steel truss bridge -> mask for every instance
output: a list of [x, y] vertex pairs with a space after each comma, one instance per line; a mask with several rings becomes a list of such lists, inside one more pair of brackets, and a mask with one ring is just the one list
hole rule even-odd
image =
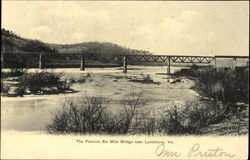
[[179, 63], [204, 63], [208, 64], [212, 62], [214, 59], [214, 57], [210, 56], [182, 56], [176, 55], [178, 56], [172, 55], [174, 56], [166, 55], [123, 55], [105, 54], [95, 54], [91, 55], [86, 53], [85, 58], [90, 59], [94, 59], [99, 60], [99, 59], [107, 61], [115, 62], [119, 62], [123, 60], [124, 57], [126, 57], [127, 61], [132, 62], [163, 62], [170, 63], [168, 62]]
[[67, 58], [74, 57], [74, 59], [76, 59], [80, 60], [80, 69], [83, 70], [85, 69], [85, 61], [88, 60], [93, 60], [107, 62], [123, 62], [124, 72], [127, 72], [127, 66], [128, 62], [132, 64], [134, 63], [147, 62], [152, 63], [159, 62], [167, 64], [168, 68], [166, 73], [170, 73], [170, 64], [173, 63], [188, 63], [195, 64], [193, 63], [207, 64], [211, 65], [216, 66], [216, 58], [231, 58], [235, 60], [239, 58], [242, 59], [249, 59], [249, 57], [247, 56], [195, 56], [173, 55], [130, 55], [108, 54], [99, 54], [87, 53], [89, 54], [83, 53], [44, 53], [24, 52], [3, 52], [5, 53], [1, 53], [1, 61], [4, 62], [4, 55], [8, 55], [10, 53], [18, 54], [20, 56], [25, 58], [26, 57], [35, 57], [33, 58], [38, 60], [39, 68], [43, 68], [44, 64], [46, 64], [46, 61], [50, 60], [50, 58]]

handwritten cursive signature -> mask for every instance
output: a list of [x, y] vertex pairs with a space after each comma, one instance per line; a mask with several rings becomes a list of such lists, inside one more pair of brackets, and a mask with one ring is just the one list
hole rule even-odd
[[[228, 158], [232, 158], [236, 156], [235, 154], [232, 154], [223, 150], [222, 148], [217, 147], [210, 149], [202, 150], [200, 146], [200, 144], [196, 143], [189, 149], [186, 155], [186, 157], [193, 158], [197, 157], [204, 158], [221, 158], [219, 157]], [[164, 143], [161, 143], [155, 150], [155, 155], [158, 157], [162, 157], [177, 158], [182, 156], [183, 154], [179, 152], [175, 151], [172, 151], [167, 148], [166, 147]]]
[[182, 155], [180, 153], [173, 151], [167, 150], [164, 143], [163, 143], [157, 147], [155, 151], [155, 155], [158, 157], [169, 157], [174, 158], [175, 157], [179, 157]]

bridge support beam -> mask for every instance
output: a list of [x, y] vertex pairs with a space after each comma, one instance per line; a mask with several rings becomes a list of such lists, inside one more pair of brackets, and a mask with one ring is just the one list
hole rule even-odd
[[167, 70], [167, 75], [168, 75], [172, 74], [170, 72], [170, 63], [171, 59], [172, 58], [168, 57]]
[[123, 73], [127, 73], [127, 57], [124, 57], [123, 60]]
[[214, 59], [214, 67], [216, 67], [216, 58], [214, 57], [213, 61]]
[[39, 69], [42, 69], [43, 68], [43, 64], [42, 59], [43, 58], [41, 52], [39, 55]]
[[1, 56], [1, 72], [4, 66], [4, 51]]
[[81, 55], [81, 59], [80, 70], [83, 71], [85, 70], [85, 59], [84, 55]]
[[236, 58], [233, 58], [232, 67], [232, 69], [235, 69], [237, 64], [236, 61], [237, 63]]

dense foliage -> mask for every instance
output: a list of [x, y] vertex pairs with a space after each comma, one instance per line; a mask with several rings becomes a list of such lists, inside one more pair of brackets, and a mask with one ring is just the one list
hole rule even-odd
[[61, 74], [62, 73], [57, 73], [45, 71], [40, 71], [42, 72], [28, 73], [24, 74], [20, 79], [20, 85], [21, 89], [23, 87], [29, 89], [31, 93], [37, 93], [42, 91], [43, 87], [49, 87], [54, 85], [55, 86], [59, 88], [61, 84], [60, 80]]
[[180, 76], [185, 76], [197, 78], [198, 80], [195, 86], [194, 85], [194, 89], [202, 95], [211, 98], [215, 100], [221, 101], [224, 105], [230, 104], [234, 104], [238, 102], [243, 102], [248, 103], [249, 101], [249, 69], [245, 67], [236, 67], [235, 69], [229, 68], [222, 68], [202, 67], [194, 66], [189, 69], [184, 69], [177, 72], [173, 75]]
[[3, 93], [9, 95], [9, 91], [11, 87], [14, 88], [14, 93], [15, 94], [11, 93], [12, 97], [13, 95], [22, 96], [27, 93], [35, 94], [40, 93], [45, 93], [49, 94], [50, 93], [60, 93], [65, 91], [63, 90], [68, 90], [70, 87], [70, 82], [67, 82], [67, 80], [62, 80], [62, 73], [56, 73], [52, 71], [48, 71], [44, 70], [39, 72], [38, 71], [31, 73], [28, 72], [24, 70], [20, 70], [14, 71], [11, 70], [10, 72], [2, 72], [2, 76], [3, 76], [11, 81], [15, 82], [15, 84], [11, 84], [3, 83], [1, 80], [1, 93]]

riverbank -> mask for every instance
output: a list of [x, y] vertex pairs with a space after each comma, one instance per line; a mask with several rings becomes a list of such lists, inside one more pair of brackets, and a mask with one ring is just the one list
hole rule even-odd
[[[166, 75], [166, 67], [154, 67], [130, 66], [127, 74], [122, 74], [122, 68], [88, 68], [84, 71], [80, 71], [79, 69], [56, 69], [52, 72], [62, 72], [64, 78], [77, 82], [71, 84], [70, 88], [76, 92], [72, 93], [66, 93], [46, 95], [47, 94], [39, 95], [24, 95], [24, 97], [1, 97], [2, 115], [2, 130], [15, 130], [23, 132], [28, 131], [44, 131], [47, 124], [51, 123], [51, 119], [53, 118], [55, 112], [59, 110], [64, 102], [87, 96], [101, 95], [109, 100], [108, 110], [114, 113], [117, 113], [124, 108], [120, 102], [129, 94], [132, 92], [139, 92], [143, 93], [143, 100], [147, 102], [142, 107], [142, 111], [152, 111], [155, 115], [160, 114], [170, 106], [176, 106], [180, 107], [184, 106], [187, 101], [197, 101], [200, 97], [200, 95], [192, 89], [197, 81], [193, 78], [172, 76]], [[210, 132], [210, 128], [208, 127], [204, 130], [203, 134], [208, 135], [212, 134], [215, 135], [220, 135], [220, 130]], [[246, 134], [245, 130], [246, 128], [245, 122], [241, 124], [243, 131], [240, 131], [240, 134]], [[228, 122], [221, 122], [217, 128], [225, 128]], [[178, 68], [172, 67], [171, 73], [173, 73], [183, 68]], [[223, 133], [226, 134], [238, 134], [238, 130], [233, 129], [233, 132]], [[36, 70], [29, 70], [29, 72], [33, 72]], [[84, 81], [77, 83], [84, 78]]]

